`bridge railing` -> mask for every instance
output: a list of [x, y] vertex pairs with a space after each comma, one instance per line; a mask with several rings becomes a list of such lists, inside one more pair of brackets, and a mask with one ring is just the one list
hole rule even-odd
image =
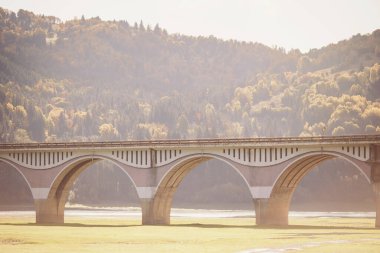
[[143, 140], [139, 141], [135, 140], [129, 141], [112, 141], [90, 142], [68, 142], [46, 143], [4, 143], [0, 144], [0, 150], [21, 149], [43, 149], [52, 148], [56, 149], [85, 148], [96, 148], [119, 147], [147, 147], [149, 148], [171, 146], [193, 146], [191, 145], [204, 146], [221, 145], [258, 144], [271, 143], [278, 144], [285, 143], [283, 144], [311, 143], [340, 143], [363, 142], [380, 143], [380, 135], [354, 135], [350, 136], [323, 136], [301, 137], [272, 137], [250, 138], [220, 138], [198, 139], [185, 139], [183, 140], [179, 139], [157, 140]]

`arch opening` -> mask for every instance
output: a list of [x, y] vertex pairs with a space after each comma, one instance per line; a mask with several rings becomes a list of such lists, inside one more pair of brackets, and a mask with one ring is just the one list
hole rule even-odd
[[[69, 164], [55, 179], [50, 189], [47, 201], [39, 201], [37, 209], [41, 212], [40, 218], [37, 211], [37, 223], [64, 223], [64, 212], [66, 207], [72, 207], [77, 208], [84, 205], [86, 209], [91, 207], [98, 206], [104, 207], [109, 206], [116, 207], [114, 205], [126, 207], [125, 202], [126, 198], [133, 201], [133, 206], [137, 205], [138, 201], [136, 189], [133, 181], [125, 170], [116, 163], [109, 159], [102, 157], [90, 157], [83, 157]], [[106, 201], [109, 196], [113, 197], [113, 201]], [[85, 186], [82, 185], [84, 182]]]
[[301, 211], [332, 212], [366, 212], [375, 210], [373, 199], [373, 191], [365, 176], [352, 164], [342, 159], [334, 158], [320, 163], [308, 172], [299, 183], [293, 194], [290, 205], [290, 211]]
[[7, 211], [34, 210], [34, 202], [32, 192], [29, 184], [24, 175], [20, 172], [18, 168], [6, 162], [0, 160], [0, 211]]
[[77, 205], [91, 207], [123, 207], [131, 206], [135, 207], [139, 205], [139, 201], [136, 190], [133, 183], [123, 170], [117, 166], [105, 160], [98, 160], [98, 161], [84, 170], [75, 180], [71, 189], [66, 203], [66, 207], [72, 207]]
[[252, 217], [254, 214], [252, 196], [250, 192], [248, 183], [241, 171], [228, 161], [216, 156], [208, 155], [201, 155], [188, 158], [172, 167], [162, 179], [157, 190], [154, 204], [154, 208], [156, 215], [156, 223], [161, 224], [170, 224], [171, 211], [172, 207], [177, 208], [204, 209], [221, 209], [229, 210], [233, 209], [238, 210], [244, 209], [252, 211]]
[[[369, 169], [367, 164], [364, 163], [339, 154], [326, 152], [320, 153], [315, 152], [315, 153], [303, 155], [299, 157], [284, 169], [275, 182], [269, 199], [267, 205], [267, 212], [263, 223], [284, 225], [288, 224], [288, 215], [292, 199], [294, 194], [304, 177], [312, 171], [319, 165], [323, 164], [327, 161], [343, 161], [351, 166], [351, 170], [361, 173], [362, 180], [370, 182], [369, 177], [366, 173]], [[370, 188], [369, 183], [368, 186]]]

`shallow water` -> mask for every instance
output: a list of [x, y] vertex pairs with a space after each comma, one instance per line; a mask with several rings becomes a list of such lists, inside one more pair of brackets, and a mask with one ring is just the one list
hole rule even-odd
[[[193, 209], [177, 209], [173, 208], [171, 212], [171, 217], [192, 218], [248, 218], [255, 217], [255, 212], [248, 210], [215, 210]], [[65, 216], [78, 217], [116, 217], [114, 218], [123, 217], [134, 217], [138, 218], [141, 217], [141, 208], [106, 208], [84, 209], [71, 209], [65, 210]], [[375, 218], [375, 212], [295, 212], [293, 211], [289, 213], [289, 217], [321, 218], [341, 217], [346, 218]], [[26, 216], [35, 216], [35, 211], [0, 211], [0, 216], [15, 216], [19, 217]]]

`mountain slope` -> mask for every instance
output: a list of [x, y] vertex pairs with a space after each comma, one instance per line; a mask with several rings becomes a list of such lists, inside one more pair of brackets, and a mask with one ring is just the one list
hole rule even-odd
[[[140, 139], [276, 136], [367, 134], [380, 134], [380, 29], [366, 35], [356, 35], [349, 39], [303, 54], [298, 49], [287, 52], [280, 48], [271, 48], [261, 44], [221, 40], [214, 37], [192, 37], [168, 33], [158, 26], [153, 28], [139, 24], [130, 25], [125, 21], [103, 21], [98, 18], [74, 20], [63, 22], [54, 17], [39, 16], [24, 10], [14, 13], [0, 8], [0, 142], [117, 140]], [[346, 165], [339, 163], [329, 167], [337, 167], [335, 171], [313, 173], [315, 180], [306, 179], [310, 188], [323, 186], [318, 196], [323, 196], [323, 189], [331, 189], [331, 185], [342, 184], [341, 191], [345, 193], [344, 186], [348, 181], [339, 175], [346, 173], [348, 177], [364, 182], [363, 178], [353, 170], [344, 170]], [[96, 193], [95, 186], [90, 184], [104, 165], [95, 169], [98, 173], [87, 173], [85, 179], [75, 187], [77, 199], [93, 201], [98, 195], [84, 194], [82, 186]], [[229, 182], [217, 181], [221, 186], [211, 190], [221, 196], [227, 192], [238, 192], [239, 180]], [[103, 188], [112, 189], [113, 182], [110, 175]], [[189, 179], [190, 186], [203, 174], [199, 173]], [[369, 198], [368, 191], [363, 190], [359, 198]], [[183, 195], [191, 201], [191, 191]], [[207, 181], [212, 179], [205, 173]]]

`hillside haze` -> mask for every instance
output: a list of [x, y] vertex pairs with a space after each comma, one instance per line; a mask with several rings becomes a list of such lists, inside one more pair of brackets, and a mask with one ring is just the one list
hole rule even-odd
[[[151, 27], [141, 23], [130, 24], [126, 21], [103, 21], [98, 18], [80, 19], [61, 22], [57, 17], [41, 16], [22, 9], [16, 13], [0, 8], [0, 142], [36, 142], [124, 140], [213, 138], [281, 136], [316, 136], [323, 135], [380, 134], [380, 29], [365, 35], [356, 34], [346, 40], [303, 54], [296, 49], [287, 52], [281, 48], [273, 48], [254, 42], [225, 41], [214, 37], [193, 37], [169, 33], [158, 25]], [[305, 177], [294, 197], [295, 205], [308, 210], [307, 201], [312, 198], [316, 202], [308, 206], [316, 207], [319, 202], [332, 204], [325, 209], [343, 206], [335, 203], [337, 199], [344, 199], [347, 209], [354, 208], [371, 209], [371, 189], [363, 176], [349, 164], [334, 160], [324, 164]], [[250, 205], [249, 193], [238, 176], [228, 165], [213, 161], [194, 171], [185, 179], [176, 196], [175, 204], [190, 207], [196, 203], [211, 207], [245, 208]], [[92, 204], [110, 202], [114, 204], [136, 203], [136, 194], [120, 170], [107, 163], [101, 163], [84, 172], [75, 185], [70, 198], [70, 202]], [[26, 187], [18, 187], [14, 184], [24, 184], [16, 172], [0, 169], [0, 203], [11, 204], [19, 201], [30, 202], [30, 193]], [[219, 203], [208, 203], [210, 193]], [[202, 191], [194, 194], [194, 190], [204, 187]], [[335, 194], [331, 194], [333, 186]]]

